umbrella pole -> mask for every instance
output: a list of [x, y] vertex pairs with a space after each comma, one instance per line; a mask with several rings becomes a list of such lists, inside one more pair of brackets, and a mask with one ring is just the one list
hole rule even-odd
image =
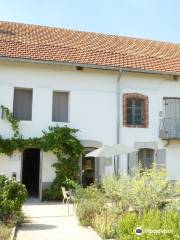
[[119, 155], [115, 155], [114, 158], [114, 174], [117, 175], [118, 175], [119, 172], [118, 172], [120, 165], [120, 161], [119, 163], [120, 157]]
[[119, 155], [117, 155], [117, 170], [119, 170]]
[[114, 154], [114, 173], [116, 176], [116, 156]]

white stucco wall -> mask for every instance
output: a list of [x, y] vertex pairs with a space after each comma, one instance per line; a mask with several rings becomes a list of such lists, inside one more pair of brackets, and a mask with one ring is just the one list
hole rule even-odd
[[[58, 124], [60, 126], [67, 125], [81, 130], [77, 135], [78, 139], [89, 140], [95, 140], [107, 144], [114, 144], [116, 140], [116, 85], [117, 72], [108, 71], [90, 70], [77, 71], [75, 67], [65, 67], [34, 64], [0, 62], [0, 103], [7, 107], [13, 112], [13, 99], [14, 87], [27, 88], [33, 88], [32, 121], [20, 121], [20, 130], [24, 137], [36, 137], [41, 136], [42, 130], [46, 130], [50, 126]], [[52, 122], [52, 95], [54, 90], [59, 91], [69, 91], [69, 123], [58, 123]], [[46, 153], [43, 153], [42, 180], [46, 182], [53, 180], [54, 176], [51, 166], [53, 157]], [[11, 127], [7, 121], [0, 119], [0, 134], [6, 138], [12, 135]], [[3, 167], [0, 162], [0, 172]], [[10, 169], [7, 173], [10, 174]]]
[[[121, 117], [120, 138], [120, 142], [128, 145], [134, 147], [135, 142], [158, 142], [158, 148], [166, 148], [166, 163], [169, 173], [170, 179], [175, 180], [180, 179], [180, 143], [178, 140], [174, 141], [170, 141], [169, 145], [165, 147], [167, 141], [162, 141], [159, 137], [160, 112], [163, 111], [163, 97], [180, 97], [180, 81], [173, 81], [171, 76], [167, 77], [155, 75], [142, 74], [124, 73], [121, 79]], [[149, 100], [149, 128], [130, 128], [122, 126], [122, 97], [123, 93], [140, 93], [148, 96]], [[127, 168], [127, 162], [125, 156], [121, 156], [121, 168], [125, 171]]]
[[174, 140], [176, 141], [171, 141], [167, 148], [167, 166], [169, 173], [171, 179], [175, 180], [179, 180], [180, 178], [180, 141]]
[[[29, 88], [33, 88], [33, 96], [32, 121], [21, 121], [21, 131], [24, 137], [40, 136], [42, 131], [49, 126], [57, 124], [51, 121], [52, 115], [52, 94], [53, 90], [66, 91], [70, 92], [69, 115], [69, 121], [68, 125], [82, 130], [78, 134], [79, 138], [84, 139], [92, 139], [102, 141], [107, 144], [111, 144], [115, 141], [116, 127], [116, 110], [114, 107], [116, 103], [115, 88], [117, 73], [105, 71], [90, 70], [76, 71], [75, 68], [50, 67], [42, 65], [18, 64], [4, 64], [0, 63], [0, 103], [6, 106], [11, 110], [13, 109], [13, 95], [14, 87]], [[11, 133], [9, 125], [4, 120], [0, 120], [0, 132], [3, 137], [9, 137]]]
[[0, 174], [6, 175], [7, 177], [11, 178], [13, 173], [16, 173], [16, 177], [18, 181], [20, 181], [21, 169], [21, 154], [16, 152], [11, 156], [10, 157], [4, 154], [0, 154]]
[[57, 160], [55, 155], [50, 152], [45, 152], [43, 153], [42, 164], [42, 182], [52, 182], [54, 179], [55, 178], [54, 167], [51, 166], [57, 161]]
[[[88, 140], [94, 140], [110, 145], [116, 143], [116, 86], [117, 72], [98, 70], [91, 70], [85, 69], [82, 71], [78, 71], [73, 67], [66, 67], [21, 63], [6, 63], [0, 62], [0, 104], [7, 106], [12, 112], [13, 108], [13, 97], [14, 87], [29, 88], [33, 88], [33, 98], [32, 121], [21, 121], [20, 125], [20, 129], [24, 137], [40, 136], [42, 131], [53, 125], [57, 124], [51, 121], [52, 113], [52, 96], [53, 90], [65, 91], [69, 92], [69, 123], [58, 123], [59, 126], [67, 125], [81, 130], [77, 135], [79, 139]], [[173, 81], [171, 77], [165, 77], [157, 75], [153, 75], [132, 73], [123, 73], [120, 82], [121, 90], [120, 109], [121, 115], [120, 138], [120, 142], [133, 147], [135, 142], [158, 142], [158, 148], [164, 148], [165, 143], [159, 139], [159, 114], [163, 109], [163, 97], [180, 97], [180, 81]], [[134, 92], [141, 93], [149, 97], [149, 127], [145, 129], [143, 128], [127, 128], [122, 126], [122, 93]], [[170, 178], [174, 180], [180, 179], [180, 141], [170, 141], [170, 143], [166, 148], [166, 160]], [[53, 181], [54, 173], [50, 167], [55, 160], [53, 156], [49, 153], [43, 153], [42, 178], [43, 182]], [[9, 175], [16, 170], [20, 172], [20, 164], [18, 161], [5, 164], [5, 160], [0, 161], [0, 172], [4, 171]], [[10, 137], [12, 133], [9, 124], [5, 121], [0, 119], [0, 134], [4, 137]], [[122, 170], [126, 172], [127, 168], [126, 156], [121, 156], [120, 163]], [[109, 165], [105, 169], [105, 173], [109, 174], [113, 171], [113, 167]]]

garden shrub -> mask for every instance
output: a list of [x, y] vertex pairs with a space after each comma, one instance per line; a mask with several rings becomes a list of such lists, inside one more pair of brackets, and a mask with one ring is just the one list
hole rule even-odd
[[93, 227], [99, 234], [103, 239], [113, 239], [117, 237], [117, 231], [118, 227], [119, 215], [112, 209], [105, 209], [99, 214], [95, 214], [94, 218], [92, 221], [92, 225]]
[[175, 182], [174, 186], [175, 190], [175, 197], [176, 197], [180, 198], [180, 181], [176, 181], [178, 182]]
[[[76, 212], [81, 224], [86, 225], [90, 225], [104, 238], [116, 238], [116, 236], [121, 234], [121, 239], [138, 239], [138, 236], [133, 232], [136, 227], [140, 226], [147, 229], [168, 229], [173, 230], [173, 233], [159, 235], [144, 234], [142, 239], [155, 239], [159, 240], [162, 239], [179, 239], [178, 237], [180, 229], [179, 223], [180, 223], [179, 215], [180, 211], [180, 201], [178, 201], [179, 191], [179, 187], [178, 183], [174, 184], [169, 181], [165, 170], [161, 169], [152, 168], [154, 169], [143, 171], [137, 171], [136, 175], [132, 177], [127, 175], [104, 177], [99, 189], [95, 186], [88, 187], [84, 189], [81, 188], [78, 192], [76, 197], [77, 205], [77, 210]], [[116, 226], [121, 218], [120, 227]]]
[[51, 188], [47, 188], [42, 191], [42, 200], [45, 201], [58, 200], [62, 200], [63, 197], [62, 194], [61, 186], [63, 186], [64, 186], [66, 190], [72, 190], [76, 191], [74, 190], [78, 188], [81, 186], [77, 183], [78, 182], [71, 179], [67, 178], [66, 177], [65, 181], [62, 182], [62, 185], [60, 186], [57, 184], [53, 184], [49, 187]]
[[180, 214], [180, 200], [172, 199], [174, 200], [169, 201], [168, 205], [166, 206], [166, 210], [169, 210], [177, 212]]
[[58, 189], [58, 193], [52, 190], [51, 186], [50, 188], [46, 188], [42, 190], [42, 201], [49, 201], [56, 200], [60, 200], [61, 196], [60, 189]]
[[10, 180], [4, 176], [0, 176], [0, 220], [7, 224], [14, 220], [12, 219], [15, 218], [20, 213], [22, 206], [25, 201], [27, 197], [27, 191], [24, 185], [21, 184], [14, 180]]
[[59, 187], [59, 184], [56, 184], [55, 181], [54, 181], [49, 188], [43, 189], [42, 194], [42, 200], [45, 201], [58, 201], [56, 200], [61, 201], [63, 198], [61, 189], [62, 183]]
[[[126, 213], [126, 214], [122, 216], [119, 222], [119, 229], [118, 233], [119, 237], [120, 240], [135, 240], [137, 239], [150, 240], [154, 239], [159, 240], [179, 240], [180, 238], [180, 216], [178, 213], [171, 211], [164, 211], [156, 209], [152, 210], [147, 211], [149, 212], [145, 212], [142, 214], [130, 213]], [[135, 230], [137, 227], [141, 227], [143, 230], [143, 232], [141, 236], [136, 235]], [[155, 232], [153, 234], [153, 231], [157, 231]], [[151, 230], [148, 232], [146, 231]]]
[[155, 168], [140, 172], [140, 171], [131, 179], [131, 183], [130, 194], [129, 200], [134, 211], [139, 212], [143, 212], [149, 209], [162, 208], [166, 206], [167, 203], [168, 205], [167, 199], [171, 197], [173, 194], [175, 190], [173, 187], [172, 183], [168, 179], [166, 170], [160, 169], [162, 170], [159, 170]]
[[115, 204], [114, 208], [119, 208], [117, 209], [121, 212], [127, 211], [129, 209], [130, 205], [131, 204], [129, 200], [131, 191], [131, 184], [130, 177], [126, 175], [117, 176], [113, 175], [113, 176], [104, 177], [102, 181], [102, 189], [108, 201]]
[[81, 225], [88, 225], [92, 226], [92, 222], [96, 214], [100, 214], [102, 212], [104, 205], [104, 198], [102, 192], [94, 186], [92, 186], [85, 188], [86, 189], [80, 188], [76, 193], [76, 214], [78, 217]]
[[77, 181], [71, 180], [73, 179], [66, 178], [64, 182], [63, 181], [63, 186], [67, 189], [69, 189], [74, 190], [79, 188], [80, 186]]
[[175, 194], [175, 189], [168, 179], [167, 174], [165, 170], [159, 170], [155, 168], [144, 171], [137, 171], [136, 175], [133, 177], [122, 175], [118, 177], [116, 176], [109, 177], [105, 177], [102, 182], [102, 187], [107, 198], [112, 202], [116, 202], [116, 207], [118, 207], [122, 212], [126, 212], [130, 210], [138, 212], [142, 212], [148, 210], [148, 209], [161, 208], [165, 207], [167, 203], [168, 205], [167, 199]]

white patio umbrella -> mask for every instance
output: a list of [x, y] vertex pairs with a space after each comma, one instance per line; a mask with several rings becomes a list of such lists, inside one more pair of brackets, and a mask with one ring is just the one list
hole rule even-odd
[[103, 146], [98, 149], [97, 149], [86, 154], [85, 157], [100, 157], [109, 158], [114, 156], [113, 150], [112, 146], [107, 145], [103, 145]]
[[134, 149], [126, 145], [122, 144], [116, 144], [112, 146], [113, 151], [114, 155], [118, 155], [127, 154], [134, 151]]
[[85, 155], [87, 157], [101, 157], [108, 158], [116, 156], [116, 155], [127, 154], [133, 151], [133, 149], [128, 146], [127, 146], [123, 144], [116, 144], [112, 146], [106, 145], [104, 145], [98, 149], [95, 150]]
[[128, 146], [127, 146], [123, 144], [116, 144], [112, 146], [107, 145], [103, 145], [102, 147], [91, 152], [85, 155], [85, 157], [97, 157], [112, 158], [113, 156], [114, 160], [114, 172], [115, 170], [115, 156], [118, 156], [123, 154], [127, 154], [134, 151], [133, 150], [133, 149]]

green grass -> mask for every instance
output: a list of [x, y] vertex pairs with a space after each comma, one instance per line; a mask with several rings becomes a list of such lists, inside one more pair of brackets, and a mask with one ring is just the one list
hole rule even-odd
[[10, 228], [6, 226], [1, 223], [0, 224], [0, 240], [8, 240], [9, 239], [11, 234], [12, 228]]

